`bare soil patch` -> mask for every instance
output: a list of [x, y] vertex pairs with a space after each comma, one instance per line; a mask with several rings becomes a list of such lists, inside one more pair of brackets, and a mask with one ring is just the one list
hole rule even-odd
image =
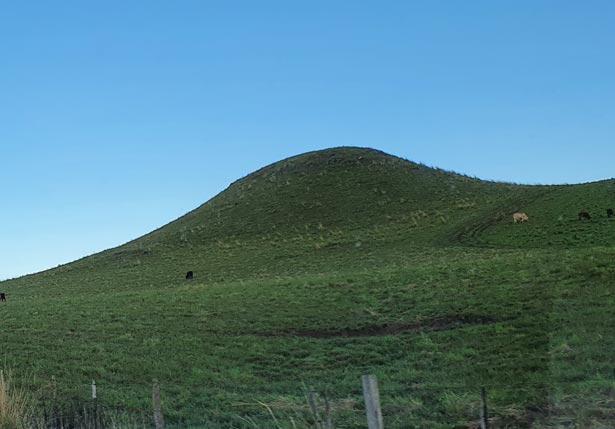
[[447, 316], [434, 318], [410, 323], [400, 324], [392, 324], [376, 325], [353, 329], [323, 330], [296, 330], [288, 331], [281, 334], [292, 336], [323, 339], [333, 338], [369, 337], [397, 335], [408, 332], [413, 332], [443, 330], [453, 329], [464, 326], [471, 325], [481, 325], [493, 323], [494, 319], [487, 316], [474, 316], [461, 315], [457, 316]]

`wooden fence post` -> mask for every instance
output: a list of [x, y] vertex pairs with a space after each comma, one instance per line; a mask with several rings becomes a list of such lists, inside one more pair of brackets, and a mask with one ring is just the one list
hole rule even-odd
[[91, 388], [92, 392], [92, 396], [94, 411], [94, 429], [98, 429], [99, 426], [98, 421], [99, 420], [98, 415], [99, 414], [98, 410], [97, 391], [97, 387], [94, 379], [92, 382]]
[[332, 417], [330, 404], [327, 396], [325, 393], [324, 397], [325, 405], [326, 425], [326, 429], [334, 429], [333, 425], [333, 421]]
[[486, 391], [485, 387], [481, 387], [481, 400], [480, 421], [481, 429], [489, 429], [488, 414], [487, 402]]
[[380, 400], [377, 379], [375, 375], [363, 375], [362, 380], [368, 424], [368, 429], [384, 429], [382, 414], [380, 406]]
[[153, 389], [153, 403], [154, 417], [155, 429], [164, 429], [164, 418], [161, 409], [160, 389], [157, 382], [154, 382]]
[[318, 412], [318, 407], [316, 398], [316, 394], [313, 390], [308, 393], [308, 401], [311, 409], [315, 424], [315, 428], [318, 429], [322, 429], [322, 422], [320, 416]]

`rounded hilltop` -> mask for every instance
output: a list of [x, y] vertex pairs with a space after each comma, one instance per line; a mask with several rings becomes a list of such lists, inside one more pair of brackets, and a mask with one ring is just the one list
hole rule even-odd
[[424, 166], [374, 149], [354, 147], [338, 147], [297, 155], [266, 166], [236, 181], [214, 198], [179, 219], [143, 238], [144, 242], [155, 242], [159, 240], [175, 240], [179, 234], [188, 235], [193, 240], [200, 241], [229, 236], [240, 236], [310, 230], [315, 227], [352, 229], [408, 222], [413, 226], [424, 226], [428, 217], [442, 218], [451, 206], [477, 206], [476, 198], [482, 198], [496, 189], [505, 192], [521, 187], [514, 185], [495, 184]]
[[[290, 261], [310, 264], [317, 259], [321, 265], [334, 247], [339, 253], [383, 247], [394, 253], [397, 247], [401, 253], [410, 247], [425, 246], [442, 248], [458, 245], [504, 248], [527, 247], [610, 245], [614, 224], [606, 218], [606, 208], [615, 206], [609, 201], [615, 190], [615, 180], [608, 180], [586, 184], [553, 186], [511, 184], [485, 181], [422, 165], [369, 148], [337, 147], [294, 156], [266, 166], [234, 182], [225, 190], [199, 207], [174, 221], [133, 241], [67, 265], [63, 269], [73, 270], [91, 263], [117, 268], [117, 263], [137, 264], [133, 269], [139, 276], [155, 262], [157, 271], [182, 265], [183, 274], [193, 268], [210, 273], [235, 272], [237, 264], [265, 269], [274, 262], [262, 263], [263, 253]], [[592, 213], [592, 222], [584, 226], [574, 223], [580, 210]], [[512, 227], [514, 212], [525, 212], [530, 220], [517, 228]], [[192, 261], [185, 265], [175, 261]]]
[[[275, 234], [283, 238], [297, 234], [320, 235], [324, 232], [339, 231], [355, 231], [357, 236], [370, 235], [375, 229], [385, 240], [399, 240], [422, 245], [444, 245], [462, 242], [468, 244], [541, 247], [547, 244], [604, 244], [611, 224], [595, 225], [596, 233], [570, 236], [567, 232], [569, 227], [562, 219], [575, 219], [579, 211], [605, 212], [606, 206], [613, 206], [609, 199], [615, 187], [615, 180], [609, 180], [577, 185], [523, 185], [486, 181], [419, 164], [371, 148], [349, 147], [336, 147], [302, 154], [270, 164], [234, 182], [220, 194], [184, 216], [136, 241], [141, 247], [164, 243], [169, 246], [197, 245], [233, 238], [257, 239]], [[510, 230], [507, 226], [513, 222], [512, 214], [517, 211], [527, 212], [531, 221], [523, 232]]]

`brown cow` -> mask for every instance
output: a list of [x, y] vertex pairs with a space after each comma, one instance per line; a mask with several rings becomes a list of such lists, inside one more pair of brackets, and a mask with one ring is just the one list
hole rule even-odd
[[529, 220], [528, 216], [524, 213], [514, 213], [513, 215], [513, 219], [515, 224], [519, 222], [528, 222]]
[[579, 221], [584, 220], [591, 220], [591, 217], [589, 213], [584, 211], [583, 212], [579, 212], [578, 217], [578, 219]]

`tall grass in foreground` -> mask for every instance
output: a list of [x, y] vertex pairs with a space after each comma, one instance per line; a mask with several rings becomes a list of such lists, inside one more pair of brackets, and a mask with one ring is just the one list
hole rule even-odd
[[150, 427], [143, 418], [139, 419], [135, 416], [120, 411], [105, 409], [101, 409], [96, 412], [91, 411], [85, 406], [68, 407], [58, 404], [51, 404], [51, 408], [46, 410], [44, 406], [37, 405], [36, 398], [31, 395], [23, 388], [17, 386], [10, 372], [0, 370], [0, 429], [132, 429], [142, 429]]
[[30, 409], [30, 398], [24, 390], [16, 387], [12, 379], [10, 372], [6, 373], [0, 369], [0, 429], [24, 429], [28, 428], [27, 421]]

